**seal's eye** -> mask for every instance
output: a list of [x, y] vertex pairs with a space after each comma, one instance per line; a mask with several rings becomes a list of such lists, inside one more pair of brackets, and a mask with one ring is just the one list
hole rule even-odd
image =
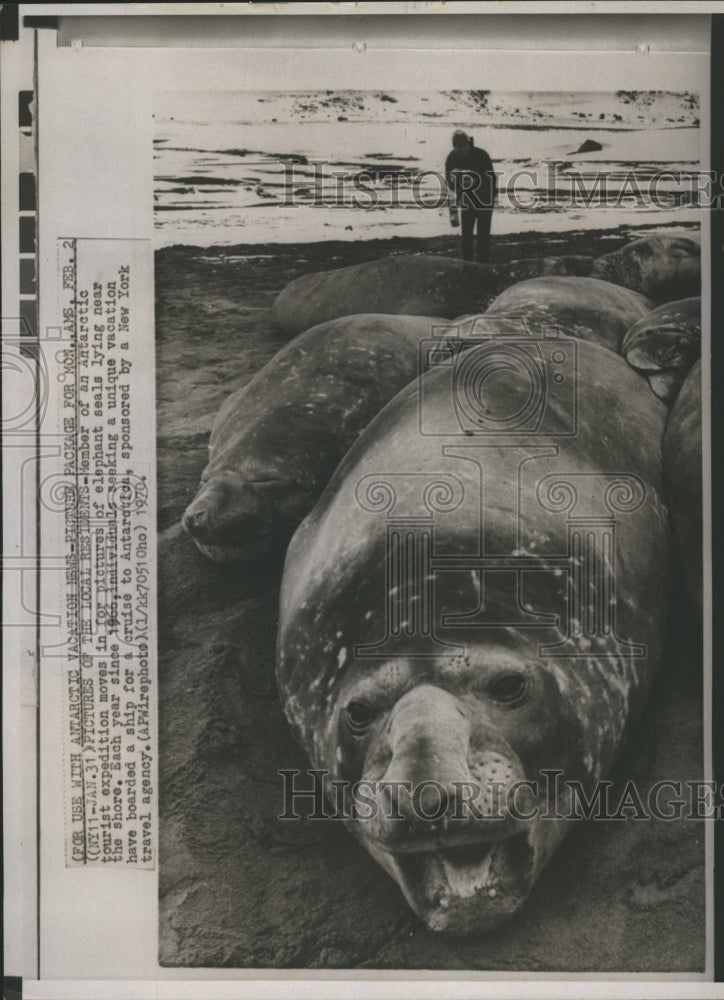
[[508, 705], [515, 705], [521, 703], [526, 696], [528, 684], [526, 675], [518, 672], [507, 672], [499, 675], [488, 685], [488, 693], [497, 702]]
[[373, 722], [375, 715], [373, 708], [367, 703], [360, 701], [351, 701], [346, 708], [346, 718], [347, 724], [351, 732], [357, 736], [361, 736], [365, 734]]

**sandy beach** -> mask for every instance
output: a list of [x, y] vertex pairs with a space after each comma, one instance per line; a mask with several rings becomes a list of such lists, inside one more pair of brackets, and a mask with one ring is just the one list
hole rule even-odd
[[[305, 757], [292, 740], [277, 697], [273, 672], [279, 577], [263, 567], [244, 573], [206, 563], [178, 526], [179, 517], [197, 488], [213, 417], [224, 397], [245, 383], [285, 342], [271, 324], [270, 305], [286, 283], [297, 276], [399, 253], [422, 252], [458, 256], [460, 237], [453, 233], [432, 238], [219, 247], [165, 247], [156, 254], [157, 419], [159, 542], [160, 779], [160, 962], [172, 966], [302, 969], [350, 968], [525, 971], [701, 972], [704, 960], [704, 824], [692, 822], [582, 822], [565, 841], [541, 877], [528, 903], [510, 925], [482, 939], [447, 938], [429, 933], [411, 912], [397, 888], [337, 822], [288, 823], [277, 818], [283, 807], [280, 768], [305, 768]], [[618, 786], [633, 777], [644, 789], [660, 778], [687, 780], [702, 776], [701, 667], [697, 638], [682, 609], [673, 616], [669, 650], [656, 691], [636, 737], [620, 759], [614, 778]], [[493, 241], [491, 262], [565, 253], [600, 256], [647, 229], [500, 236]]]

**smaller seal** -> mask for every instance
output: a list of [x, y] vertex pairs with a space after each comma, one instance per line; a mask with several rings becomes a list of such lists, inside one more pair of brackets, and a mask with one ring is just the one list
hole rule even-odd
[[595, 259], [590, 275], [617, 284], [638, 292], [659, 304], [701, 294], [701, 254], [699, 241], [697, 236], [652, 235], [634, 241], [620, 249]]
[[518, 322], [534, 337], [545, 338], [557, 330], [561, 334], [597, 344], [619, 354], [623, 337], [629, 327], [650, 310], [651, 302], [636, 292], [597, 278], [568, 276], [545, 276], [523, 281], [511, 286], [496, 298], [483, 317], [486, 323], [506, 321], [510, 326]]
[[684, 379], [701, 352], [701, 300], [698, 296], [664, 304], [648, 314], [632, 326], [625, 336], [622, 347], [622, 353], [630, 365], [646, 377], [654, 393], [664, 401], [670, 404], [674, 401]]
[[395, 394], [419, 375], [419, 343], [448, 322], [434, 318], [369, 314], [343, 317], [310, 329], [286, 345], [246, 385], [227, 398], [216, 417], [210, 440], [210, 456], [197, 494], [183, 516], [182, 525], [204, 555], [216, 562], [241, 561], [281, 557], [293, 532], [317, 500], [342, 457], [368, 423]]
[[373, 313], [440, 316], [450, 318], [466, 313], [483, 311], [502, 290], [517, 282], [543, 274], [583, 275], [588, 273], [594, 262], [589, 257], [573, 255], [524, 259], [498, 263], [477, 263], [429, 254], [401, 254], [333, 270], [303, 275], [289, 283], [278, 296], [272, 307], [272, 317], [277, 327], [292, 336], [321, 323], [345, 315]]

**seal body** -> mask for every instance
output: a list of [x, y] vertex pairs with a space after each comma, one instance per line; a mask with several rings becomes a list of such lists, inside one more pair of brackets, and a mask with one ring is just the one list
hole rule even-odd
[[624, 335], [631, 325], [649, 312], [652, 303], [642, 295], [623, 287], [591, 277], [560, 276], [542, 276], [514, 284], [495, 298], [485, 314], [486, 318], [507, 323], [512, 331], [517, 321], [535, 337], [543, 338], [557, 330], [563, 335], [587, 340], [619, 353]]
[[673, 405], [666, 426], [663, 449], [665, 494], [677, 543], [678, 555], [682, 566], [685, 585], [690, 604], [701, 621], [703, 604], [702, 557], [703, 538], [702, 525], [703, 518], [702, 465], [702, 410], [701, 363], [698, 359], [690, 370]]
[[701, 277], [700, 244], [698, 236], [687, 236], [663, 235], [652, 235], [634, 241], [618, 250], [600, 257], [594, 261], [590, 275], [624, 286], [640, 293], [658, 304], [701, 294]]
[[576, 255], [526, 259], [498, 264], [481, 264], [435, 255], [394, 255], [380, 260], [300, 277], [290, 283], [275, 300], [272, 313], [276, 325], [292, 336], [312, 326], [343, 315], [373, 312], [392, 314], [431, 315], [451, 318], [464, 313], [483, 311], [500, 291], [514, 283], [539, 274], [586, 274], [592, 265], [592, 259]]
[[202, 475], [198, 493], [185, 512], [182, 523], [202, 553], [216, 561], [250, 560], [282, 553], [292, 533], [316, 501], [341, 458], [367, 423], [399, 390], [418, 375], [418, 345], [441, 320], [408, 316], [361, 315], [328, 322], [305, 332], [276, 354], [246, 386], [229, 396], [220, 409], [210, 436], [210, 459]]
[[[535, 357], [532, 345], [481, 344], [432, 369], [400, 393], [373, 421], [343, 460], [315, 509], [298, 529], [288, 549], [281, 592], [277, 677], [286, 715], [314, 764], [345, 789], [344, 817], [355, 836], [398, 883], [412, 908], [432, 929], [464, 934], [487, 931], [515, 914], [569, 826], [572, 781], [589, 792], [605, 776], [647, 696], [656, 670], [666, 612], [667, 528], [661, 501], [661, 447], [666, 409], [622, 358], [596, 345], [564, 339]], [[537, 415], [530, 410], [531, 386], [539, 376], [544, 387]], [[365, 809], [354, 808], [359, 787], [365, 789]], [[555, 771], [561, 779], [554, 790], [545, 778]]]
[[635, 323], [627, 333], [622, 344], [622, 353], [630, 365], [642, 373], [648, 380], [654, 393], [669, 404], [673, 402], [685, 377], [701, 353], [701, 300], [698, 296], [686, 299], [667, 303], [654, 310]]

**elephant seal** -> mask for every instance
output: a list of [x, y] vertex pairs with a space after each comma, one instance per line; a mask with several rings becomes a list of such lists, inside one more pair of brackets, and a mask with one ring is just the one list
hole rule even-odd
[[686, 375], [701, 352], [701, 300], [698, 296], [663, 304], [635, 323], [627, 333], [622, 344], [622, 353], [630, 365], [647, 377], [653, 392], [660, 398], [669, 404], [673, 402]]
[[[545, 276], [535, 278], [512, 285], [494, 300], [484, 315], [485, 320], [502, 321], [514, 325], [517, 320], [523, 323], [533, 336], [544, 337], [547, 330], [558, 329], [563, 335], [591, 341], [619, 353], [624, 335], [631, 325], [650, 311], [652, 304], [640, 294], [614, 284], [591, 277]], [[483, 328], [484, 322], [478, 324], [479, 330]]]
[[701, 294], [701, 259], [699, 236], [652, 235], [634, 241], [618, 250], [600, 257], [594, 261], [590, 275], [624, 286], [640, 293], [658, 304]]
[[224, 400], [211, 432], [209, 461], [203, 472], [198, 493], [185, 512], [181, 523], [203, 554], [216, 562], [245, 561], [281, 554], [297, 525], [313, 506], [341, 458], [366, 424], [401, 388], [418, 375], [418, 343], [431, 335], [434, 325], [446, 323], [431, 317], [372, 315], [347, 316], [313, 328], [286, 345], [247, 384]]
[[483, 344], [457, 355], [457, 368], [440, 363], [403, 390], [369, 425], [343, 460], [314, 510], [300, 526], [288, 548], [281, 591], [276, 675], [286, 716], [315, 767], [328, 774], [328, 794], [353, 834], [399, 885], [409, 904], [431, 929], [457, 934], [484, 933], [512, 916], [525, 901], [537, 877], [569, 828], [576, 781], [588, 796], [608, 771], [645, 702], [657, 668], [667, 612], [668, 528], [661, 501], [661, 445], [667, 409], [621, 357], [595, 344], [565, 340], [540, 348], [545, 374], [537, 423], [529, 409], [536, 368], [504, 343]]
[[345, 315], [373, 312], [391, 314], [432, 315], [450, 318], [455, 316], [484, 310], [500, 291], [518, 281], [541, 274], [586, 274], [593, 264], [592, 258], [575, 255], [526, 259], [498, 264], [476, 263], [435, 255], [398, 255], [333, 270], [301, 276], [287, 285], [273, 303], [272, 314], [275, 324], [289, 335], [294, 335], [314, 325]]
[[666, 426], [663, 448], [664, 487], [680, 561], [684, 569], [684, 583], [691, 606], [701, 621], [703, 605], [702, 559], [703, 534], [702, 451], [702, 406], [701, 361], [697, 360], [686, 377], [672, 408]]

